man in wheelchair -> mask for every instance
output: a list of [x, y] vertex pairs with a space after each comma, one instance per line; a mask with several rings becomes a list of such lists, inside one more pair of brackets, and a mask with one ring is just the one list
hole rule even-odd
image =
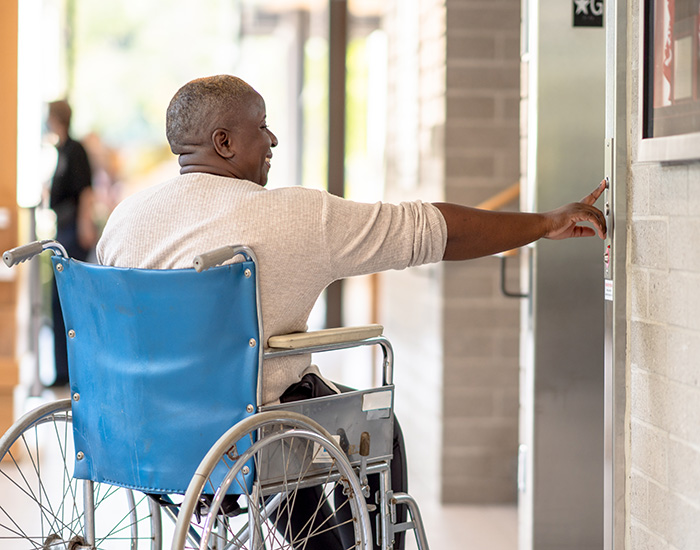
[[[190, 268], [195, 255], [234, 243], [245, 244], [255, 251], [259, 265], [259, 284], [264, 334], [268, 336], [306, 331], [308, 317], [318, 297], [330, 283], [342, 278], [448, 260], [467, 260], [516, 248], [541, 238], [559, 239], [606, 234], [604, 215], [593, 205], [605, 189], [603, 183], [582, 200], [545, 213], [490, 212], [448, 203], [407, 202], [398, 204], [352, 202], [319, 190], [296, 187], [265, 189], [277, 139], [267, 124], [264, 99], [247, 83], [228, 74], [190, 81], [175, 94], [167, 110], [166, 133], [172, 152], [179, 156], [180, 174], [168, 181], [127, 198], [112, 212], [96, 250], [99, 263], [111, 266], [154, 269]], [[262, 404], [292, 401], [339, 393], [342, 389], [324, 377], [307, 354], [266, 359], [263, 366]], [[396, 425], [390, 484], [395, 491], [406, 491], [405, 460], [400, 431]], [[335, 535], [319, 544], [318, 548], [345, 548]]]
[[[541, 238], [560, 239], [605, 234], [604, 216], [593, 204], [605, 189], [603, 183], [581, 201], [545, 213], [493, 212], [444, 203], [365, 204], [349, 201], [319, 190], [297, 187], [265, 189], [277, 139], [267, 125], [264, 100], [252, 87], [234, 76], [224, 75], [190, 81], [177, 92], [168, 107], [166, 133], [173, 153], [179, 156], [180, 176], [127, 198], [111, 214], [97, 247], [98, 262], [105, 265], [159, 269], [189, 268], [196, 254], [233, 243], [243, 243], [255, 250], [261, 267], [260, 291], [266, 335], [273, 335], [304, 331], [312, 307], [324, 289], [337, 279], [392, 269], [400, 269], [443, 260], [467, 260], [516, 248]], [[299, 383], [306, 374], [321, 375], [306, 357], [271, 361], [265, 365], [263, 402], [277, 401], [291, 385]], [[580, 226], [579, 222], [590, 222], [595, 228]], [[321, 382], [335, 392], [330, 381]]]

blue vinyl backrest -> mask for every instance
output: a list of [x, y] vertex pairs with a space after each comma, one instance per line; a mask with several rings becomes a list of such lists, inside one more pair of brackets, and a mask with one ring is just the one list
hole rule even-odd
[[[214, 442], [230, 427], [250, 414], [249, 404], [255, 409], [260, 350], [254, 264], [251, 260], [204, 271], [123, 269], [89, 264], [53, 256], [53, 263], [66, 327], [76, 456], [81, 451], [85, 456], [76, 459], [74, 476], [155, 493], [183, 493], [203, 456]], [[253, 276], [243, 275], [247, 268]]]

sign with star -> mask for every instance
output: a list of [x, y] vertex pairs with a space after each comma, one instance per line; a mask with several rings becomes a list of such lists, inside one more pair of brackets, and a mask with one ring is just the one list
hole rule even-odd
[[604, 0], [573, 0], [573, 27], [603, 27]]

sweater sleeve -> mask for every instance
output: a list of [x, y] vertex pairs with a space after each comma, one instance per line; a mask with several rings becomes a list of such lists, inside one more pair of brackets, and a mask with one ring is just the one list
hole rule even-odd
[[402, 203], [397, 205], [378, 202], [373, 204], [359, 203], [339, 198], [325, 193], [322, 217], [322, 229], [332, 275], [336, 279], [394, 269], [401, 269], [440, 261], [443, 257], [447, 239], [447, 225], [439, 210], [431, 204], [419, 201]]

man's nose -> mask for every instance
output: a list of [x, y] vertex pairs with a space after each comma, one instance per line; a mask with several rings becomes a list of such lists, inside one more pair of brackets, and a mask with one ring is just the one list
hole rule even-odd
[[269, 133], [271, 138], [271, 145], [272, 147], [276, 147], [278, 144], [278, 140], [276, 136], [272, 131], [268, 130]]

